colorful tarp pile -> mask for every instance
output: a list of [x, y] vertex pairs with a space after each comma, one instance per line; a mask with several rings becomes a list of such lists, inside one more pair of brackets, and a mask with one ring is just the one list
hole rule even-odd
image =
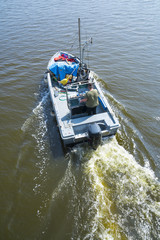
[[63, 54], [59, 56], [54, 59], [55, 62], [51, 65], [49, 69], [54, 73], [57, 79], [62, 80], [66, 77], [66, 74], [71, 74], [76, 77], [77, 76], [77, 72], [79, 65], [80, 64], [76, 63], [77, 61], [73, 58], [69, 58], [67, 54]]

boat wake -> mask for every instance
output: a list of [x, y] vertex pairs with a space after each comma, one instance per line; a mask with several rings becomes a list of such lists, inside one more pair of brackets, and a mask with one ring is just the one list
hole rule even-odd
[[37, 118], [41, 118], [41, 120], [43, 121], [41, 121], [44, 126], [44, 121], [42, 119], [44, 119], [44, 115], [43, 113], [44, 109], [43, 105], [46, 103], [49, 93], [46, 93], [39, 102], [37, 106], [32, 110], [32, 113], [26, 120], [23, 124], [21, 128], [22, 131], [25, 132], [29, 130], [32, 126], [33, 124], [34, 126], [34, 122], [35, 118], [37, 121]]
[[159, 227], [160, 207], [159, 200], [160, 185], [154, 175], [153, 171], [149, 168], [140, 166], [136, 161], [132, 155], [127, 152], [124, 148], [119, 145], [115, 138], [114, 138], [107, 141], [104, 145], [99, 147], [96, 151], [87, 153], [84, 157], [89, 160], [84, 165], [84, 171], [88, 174], [90, 183], [95, 194], [95, 214], [92, 220], [92, 230], [85, 239], [136, 239], [147, 239], [158, 239], [160, 229]]
[[[46, 105], [49, 93], [45, 91], [41, 97], [37, 105], [32, 111], [29, 117], [26, 119], [21, 128], [22, 134], [22, 139], [23, 139], [20, 147], [18, 156], [17, 158], [16, 169], [19, 169], [20, 167], [21, 162], [26, 158], [27, 158], [29, 152], [33, 152], [34, 151], [33, 147], [36, 146], [40, 150], [43, 147], [39, 145], [41, 144], [39, 143], [43, 144], [43, 138], [47, 132], [46, 119], [44, 111], [44, 106]], [[34, 143], [33, 138], [36, 142], [36, 145], [35, 144], [35, 141]]]
[[23, 144], [24, 146], [22, 150], [19, 154], [19, 159], [17, 164], [18, 166], [22, 158], [24, 162], [25, 157], [24, 154], [28, 157], [28, 153], [31, 153], [30, 158], [25, 161], [27, 165], [31, 178], [32, 182], [34, 180], [34, 184], [32, 183], [33, 187], [33, 192], [37, 195], [42, 194], [42, 192], [44, 192], [45, 185], [44, 187], [46, 180], [47, 182], [47, 169], [49, 161], [49, 157], [48, 153], [49, 151], [48, 140], [47, 115], [45, 111], [46, 107], [47, 105], [48, 107], [48, 95], [49, 97], [48, 89], [43, 89], [43, 93], [40, 92], [39, 100], [36, 107], [32, 110], [32, 112], [28, 118], [26, 120], [22, 126], [21, 129], [24, 135], [24, 142]]
[[160, 228], [159, 229], [160, 210], [159, 197], [160, 185], [153, 172], [149, 167], [143, 167], [137, 162], [133, 156], [126, 151], [123, 147], [119, 145], [115, 137], [105, 141], [103, 145], [98, 147], [96, 152], [86, 146], [78, 146], [74, 147], [72, 152], [69, 156], [68, 165], [63, 176], [58, 183], [56, 188], [52, 192], [50, 201], [46, 216], [45, 225], [46, 232], [50, 230], [56, 205], [61, 203], [66, 212], [67, 219], [72, 227], [71, 239], [77, 239], [92, 240], [97, 239], [101, 240], [120, 239], [142, 239], [149, 240], [158, 239]]

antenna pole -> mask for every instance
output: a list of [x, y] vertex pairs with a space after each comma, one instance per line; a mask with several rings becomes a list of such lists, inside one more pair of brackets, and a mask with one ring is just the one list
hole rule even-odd
[[81, 40], [80, 27], [80, 18], [78, 18], [78, 22], [79, 34], [79, 43], [80, 57], [80, 68], [81, 66]]

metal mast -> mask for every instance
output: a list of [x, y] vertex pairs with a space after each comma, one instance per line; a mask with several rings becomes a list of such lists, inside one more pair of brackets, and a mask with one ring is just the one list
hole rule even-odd
[[81, 40], [80, 27], [80, 18], [78, 18], [78, 22], [79, 34], [79, 43], [80, 57], [80, 68], [81, 66]]

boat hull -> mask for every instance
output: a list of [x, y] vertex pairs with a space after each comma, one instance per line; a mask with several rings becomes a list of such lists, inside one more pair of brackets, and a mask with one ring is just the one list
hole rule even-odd
[[[88, 79], [84, 79], [73, 81], [65, 87], [60, 83], [62, 82], [55, 78], [50, 70], [50, 66], [54, 65], [54, 59], [63, 52], [57, 52], [51, 59], [48, 64], [48, 69], [47, 78], [50, 96], [52, 102], [53, 110], [55, 114], [57, 123], [62, 141], [65, 146], [79, 143], [85, 141], [90, 141], [89, 131], [88, 130], [90, 125], [94, 124], [98, 124], [101, 130], [101, 135], [102, 139], [103, 139], [109, 136], [115, 135], [120, 125], [111, 108], [100, 87], [97, 81], [95, 80], [93, 72], [89, 72]], [[89, 82], [93, 83], [95, 89], [97, 89], [99, 96], [99, 105], [97, 108], [97, 113], [93, 115], [89, 116], [84, 109], [85, 104], [80, 101], [88, 90], [87, 86]], [[76, 65], [79, 61], [79, 59], [70, 54], [64, 53], [69, 55], [68, 56], [76, 59]]]

